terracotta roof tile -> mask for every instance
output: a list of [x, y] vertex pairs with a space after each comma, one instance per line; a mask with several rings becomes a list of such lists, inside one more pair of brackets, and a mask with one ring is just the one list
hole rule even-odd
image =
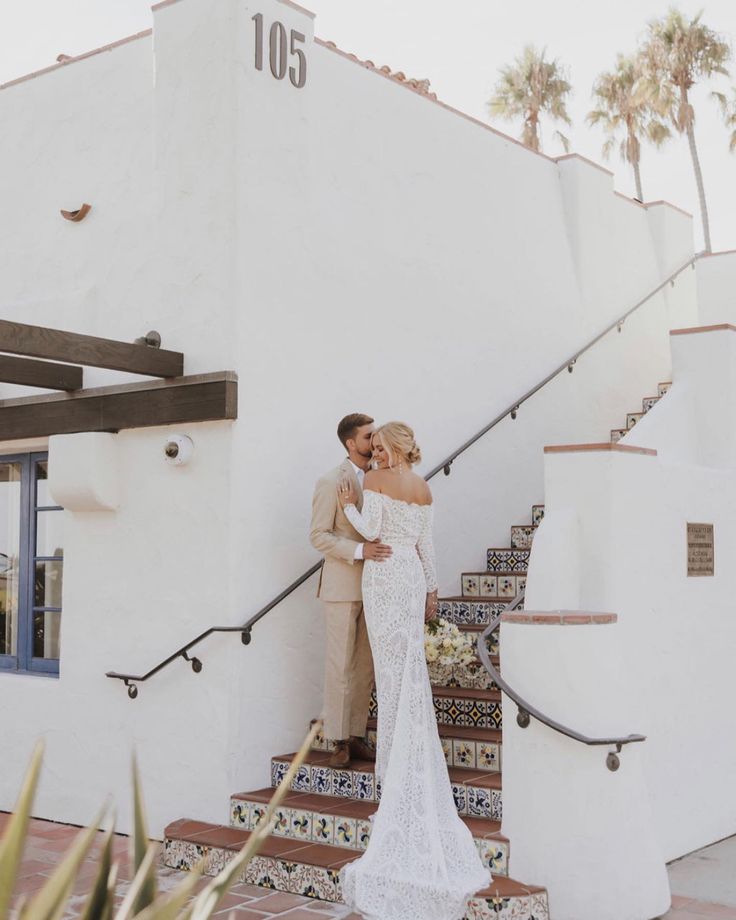
[[437, 100], [436, 94], [430, 91], [430, 80], [426, 79], [408, 78], [403, 71], [393, 71], [387, 64], [377, 68], [374, 62], [369, 59], [362, 60], [353, 53], [342, 51], [333, 41], [320, 39], [315, 36], [315, 42], [340, 53], [350, 60], [362, 66], [367, 69], [375, 71], [412, 90], [433, 100]]

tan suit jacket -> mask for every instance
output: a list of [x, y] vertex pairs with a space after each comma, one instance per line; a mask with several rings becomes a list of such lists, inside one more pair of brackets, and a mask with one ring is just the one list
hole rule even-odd
[[336, 602], [362, 601], [362, 588], [361, 584], [363, 561], [354, 559], [356, 545], [365, 541], [351, 525], [338, 501], [337, 486], [339, 479], [346, 473], [352, 480], [358, 493], [357, 508], [361, 510], [363, 501], [361, 488], [351, 462], [347, 460], [318, 480], [313, 497], [310, 542], [326, 558], [321, 572], [317, 594], [323, 601]]

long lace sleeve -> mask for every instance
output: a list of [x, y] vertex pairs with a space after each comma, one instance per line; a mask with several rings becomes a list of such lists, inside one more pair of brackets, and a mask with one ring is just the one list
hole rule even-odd
[[374, 540], [379, 536], [382, 517], [382, 504], [379, 494], [371, 490], [365, 490], [362, 512], [359, 512], [355, 505], [346, 505], [343, 510], [346, 516], [354, 528], [368, 541]]
[[437, 582], [433, 536], [433, 505], [425, 506], [422, 529], [417, 542], [417, 551], [424, 571], [428, 593], [436, 591], [438, 587]]

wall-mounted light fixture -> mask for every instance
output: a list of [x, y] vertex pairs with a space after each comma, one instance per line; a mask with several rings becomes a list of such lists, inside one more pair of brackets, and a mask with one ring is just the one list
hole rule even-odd
[[172, 465], [182, 465], [188, 463], [193, 453], [194, 445], [192, 440], [189, 436], [183, 435], [172, 435], [166, 442], [164, 446], [164, 451], [166, 462]]

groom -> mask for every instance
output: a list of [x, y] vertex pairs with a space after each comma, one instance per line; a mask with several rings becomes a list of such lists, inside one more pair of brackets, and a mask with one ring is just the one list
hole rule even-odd
[[363, 610], [361, 578], [364, 558], [382, 562], [391, 555], [391, 547], [377, 542], [365, 542], [347, 519], [337, 499], [338, 480], [347, 474], [353, 481], [359, 496], [357, 506], [361, 510], [363, 477], [370, 465], [374, 419], [356, 412], [343, 418], [338, 425], [337, 434], [347, 453], [347, 458], [337, 467], [318, 480], [313, 497], [310, 543], [325, 557], [317, 592], [325, 607], [327, 648], [325, 662], [324, 705], [324, 736], [336, 744], [328, 765], [337, 768], [347, 768], [352, 758], [375, 760], [375, 753], [365, 740], [370, 698], [374, 680], [372, 658]]

